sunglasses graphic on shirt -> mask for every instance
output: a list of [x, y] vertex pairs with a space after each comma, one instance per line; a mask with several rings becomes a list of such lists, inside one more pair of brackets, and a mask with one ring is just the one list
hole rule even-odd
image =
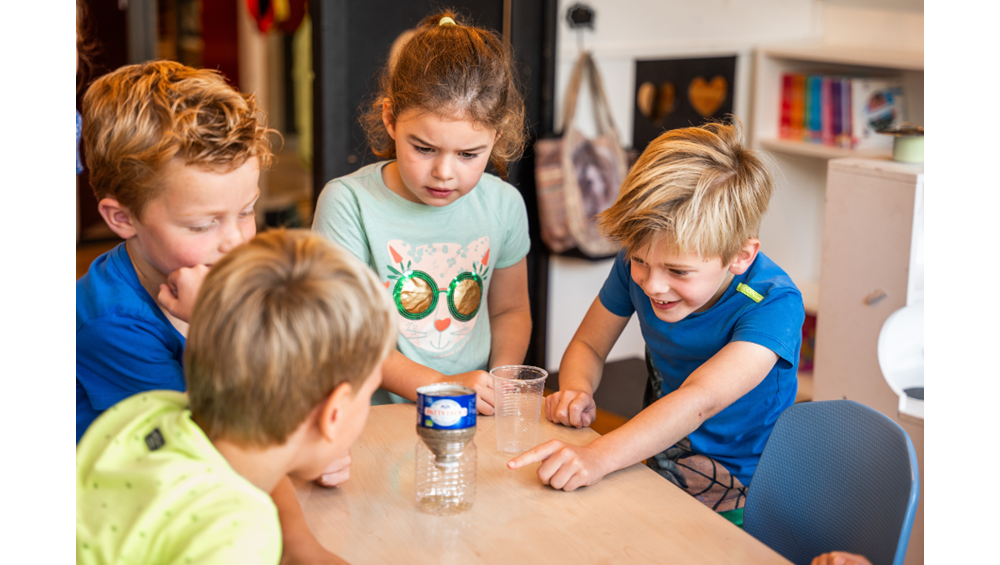
[[404, 317], [411, 320], [421, 320], [435, 311], [441, 294], [445, 294], [450, 313], [456, 319], [463, 322], [468, 321], [475, 317], [480, 307], [483, 290], [483, 278], [477, 273], [465, 271], [458, 274], [450, 283], [447, 288], [440, 288], [435, 280], [428, 273], [418, 270], [409, 270], [400, 274], [393, 288], [393, 298], [398, 311]]

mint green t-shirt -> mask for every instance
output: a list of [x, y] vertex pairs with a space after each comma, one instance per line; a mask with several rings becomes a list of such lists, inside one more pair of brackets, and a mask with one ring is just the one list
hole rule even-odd
[[270, 496], [236, 473], [191, 418], [186, 394], [173, 391], [153, 391], [137, 394], [109, 408], [91, 425], [77, 446], [77, 564], [277, 564], [281, 556], [281, 532], [276, 509]]
[[[450, 205], [438, 207], [408, 201], [385, 186], [381, 172], [387, 161], [373, 164], [327, 183], [319, 197], [313, 227], [318, 232], [344, 247], [375, 270], [396, 304], [398, 327], [397, 347], [408, 358], [447, 375], [487, 369], [491, 346], [490, 322], [487, 298], [495, 270], [513, 266], [527, 255], [530, 245], [525, 204], [517, 189], [493, 175], [484, 174], [474, 189]], [[435, 299], [425, 292], [432, 287]]]

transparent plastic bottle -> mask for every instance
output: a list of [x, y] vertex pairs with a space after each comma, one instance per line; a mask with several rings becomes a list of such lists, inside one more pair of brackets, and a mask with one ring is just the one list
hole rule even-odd
[[415, 449], [415, 480], [416, 502], [419, 509], [427, 513], [437, 515], [448, 515], [460, 513], [471, 508], [475, 497], [477, 453], [474, 438], [476, 429], [475, 422], [475, 391], [456, 383], [445, 383], [418, 388], [417, 421], [418, 438]]
[[416, 498], [418, 507], [424, 512], [436, 515], [447, 515], [456, 514], [470, 509], [474, 503], [476, 483], [476, 444], [471, 438], [456, 454], [453, 461], [443, 464], [437, 462], [438, 457], [422, 440], [418, 440], [416, 447]]

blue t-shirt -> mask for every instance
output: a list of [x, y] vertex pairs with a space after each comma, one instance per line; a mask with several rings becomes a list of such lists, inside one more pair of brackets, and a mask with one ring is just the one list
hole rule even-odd
[[741, 341], [756, 343], [774, 351], [780, 357], [763, 381], [742, 397], [705, 422], [689, 436], [693, 451], [716, 459], [745, 485], [749, 483], [777, 417], [794, 402], [797, 389], [797, 366], [801, 341], [801, 330], [805, 315], [801, 294], [787, 274], [761, 252], [746, 272], [734, 277], [719, 301], [706, 311], [692, 314], [677, 322], [669, 323], [657, 318], [648, 297], [630, 276], [630, 264], [623, 249], [616, 258], [611, 271], [599, 295], [602, 305], [615, 315], [629, 317], [635, 312], [655, 370], [663, 378], [662, 391], [664, 396], [678, 389], [690, 374], [730, 342]]
[[97, 258], [91, 265], [87, 273], [77, 281], [76, 318], [76, 383], [77, 387], [76, 438], [77, 443], [93, 420], [105, 410], [122, 400], [139, 392], [159, 389], [186, 391], [182, 362], [185, 339], [172, 325], [155, 301], [141, 285], [126, 249], [126, 244], [122, 243]]

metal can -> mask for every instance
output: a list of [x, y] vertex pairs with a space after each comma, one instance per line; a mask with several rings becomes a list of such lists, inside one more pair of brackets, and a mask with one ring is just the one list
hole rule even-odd
[[457, 383], [441, 383], [417, 388], [417, 426], [431, 429], [464, 429], [476, 426], [476, 392], [472, 389]]

